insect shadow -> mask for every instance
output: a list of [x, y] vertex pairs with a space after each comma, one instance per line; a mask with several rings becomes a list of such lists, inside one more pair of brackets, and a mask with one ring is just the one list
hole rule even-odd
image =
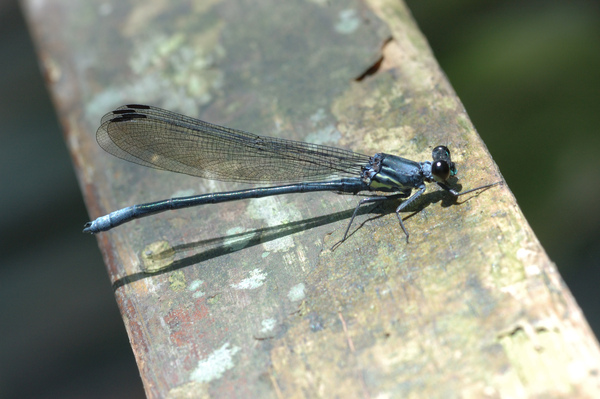
[[[219, 237], [187, 243], [170, 247], [164, 251], [160, 251], [148, 255], [151, 260], [156, 262], [165, 261], [164, 266], [152, 271], [144, 271], [125, 276], [113, 282], [113, 290], [142, 279], [174, 271], [204, 262], [208, 260], [268, 242], [300, 232], [350, 219], [354, 211], [354, 207], [343, 211], [287, 223]], [[445, 208], [468, 201], [471, 196], [459, 202], [456, 198], [441, 190], [424, 194], [416, 201], [403, 210], [403, 221], [407, 221], [429, 206], [441, 201], [441, 206]], [[333, 250], [339, 247], [369, 222], [394, 213], [400, 202], [399, 200], [391, 200], [363, 206], [357, 212], [357, 217], [367, 214], [372, 216], [360, 222], [355, 222], [344, 242], [335, 244]], [[404, 242], [404, 237], [399, 241], [399, 245]], [[473, 193], [474, 197], [480, 193]], [[399, 223], [395, 217], [394, 222]], [[192, 254], [189, 252], [200, 251]]]

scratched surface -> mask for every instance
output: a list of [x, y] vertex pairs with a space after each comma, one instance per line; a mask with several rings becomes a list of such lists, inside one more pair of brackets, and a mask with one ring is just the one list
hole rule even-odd
[[[403, 216], [412, 240], [407, 245], [393, 212], [397, 204], [366, 208], [359, 215], [348, 240], [334, 251], [330, 249], [341, 238], [357, 200], [354, 196], [319, 193], [261, 199], [169, 212], [132, 222], [97, 236], [141, 373], [148, 397], [403, 397], [504, 396], [591, 393], [598, 388], [598, 347], [581, 313], [523, 217], [506, 185], [455, 202], [433, 188]], [[449, 146], [459, 169], [458, 184], [466, 189], [502, 178], [403, 3], [383, 1], [203, 1], [196, 5], [179, 1], [127, 2], [25, 1], [27, 12], [92, 218], [124, 206], [172, 197], [236, 189], [243, 187], [146, 169], [108, 156], [95, 144], [94, 133], [102, 114], [123, 103], [147, 103], [251, 132], [338, 146], [369, 154], [385, 151], [417, 160], [427, 160], [434, 145]], [[373, 74], [355, 80], [376, 64]]]

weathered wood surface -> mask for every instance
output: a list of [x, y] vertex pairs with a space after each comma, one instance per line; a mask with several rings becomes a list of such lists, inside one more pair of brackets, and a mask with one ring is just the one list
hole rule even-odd
[[[455, 201], [433, 187], [404, 217], [412, 236], [408, 245], [393, 213], [396, 205], [364, 208], [345, 243], [332, 252], [331, 247], [341, 238], [358, 198], [325, 193], [283, 196], [169, 212], [136, 221], [97, 236], [141, 373], [148, 397], [575, 397], [599, 397], [599, 347], [577, 305], [521, 213], [508, 187], [501, 186]], [[259, 133], [338, 146], [369, 154], [382, 151], [426, 161], [434, 145], [449, 145], [459, 169], [458, 182], [465, 189], [502, 178], [403, 3], [389, 0], [300, 2], [221, 0], [193, 3], [164, 1], [142, 2], [44, 0], [23, 2], [92, 218], [134, 203], [185, 195], [234, 189], [238, 186], [147, 169], [115, 159], [100, 150], [93, 137], [102, 114], [123, 103], [149, 103], [224, 125]]]

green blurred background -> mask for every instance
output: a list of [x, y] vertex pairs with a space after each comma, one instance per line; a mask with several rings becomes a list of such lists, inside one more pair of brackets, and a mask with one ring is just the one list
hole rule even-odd
[[[528, 220], [576, 298], [597, 335], [600, 330], [600, 206], [600, 134], [600, 8], [596, 1], [538, 1], [412, 0], [407, 2], [434, 52], [515, 195]], [[0, 343], [0, 398], [127, 398], [144, 397], [139, 375], [95, 240], [80, 233], [82, 222], [88, 219], [61, 132], [41, 76], [34, 51], [16, 0], [0, 0], [0, 170], [1, 174], [0, 217], [2, 336]]]

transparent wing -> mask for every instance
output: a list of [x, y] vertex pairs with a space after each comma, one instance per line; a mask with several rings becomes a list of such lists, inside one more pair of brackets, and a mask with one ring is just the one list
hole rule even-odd
[[257, 135], [212, 124], [165, 110], [145, 105], [125, 105], [105, 115], [97, 132], [97, 141], [104, 150], [120, 158], [146, 166], [215, 180], [254, 183], [279, 183], [322, 180], [329, 177], [360, 176], [361, 168], [369, 162], [368, 156], [333, 147]]

